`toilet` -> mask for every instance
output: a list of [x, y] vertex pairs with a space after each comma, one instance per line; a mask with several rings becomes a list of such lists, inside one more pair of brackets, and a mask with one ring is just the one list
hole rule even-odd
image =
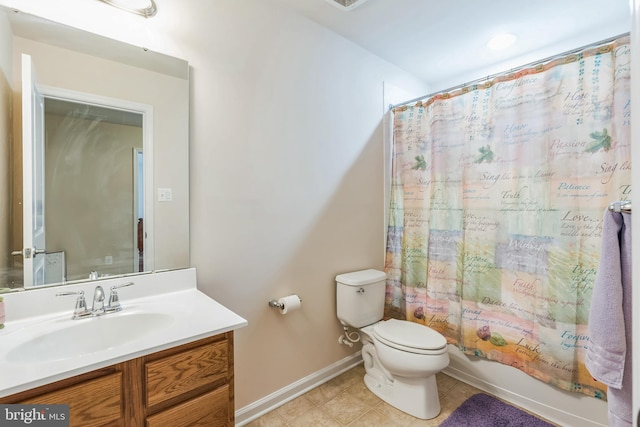
[[383, 320], [386, 273], [372, 269], [343, 274], [336, 276], [337, 291], [336, 295], [337, 309], [337, 316], [346, 331], [350, 328], [358, 329], [362, 345], [362, 356], [366, 373], [364, 379], [367, 388], [380, 398], [392, 406], [417, 418], [426, 419], [435, 418], [440, 412], [440, 406], [435, 375], [450, 364], [445, 337], [433, 329], [417, 323], [395, 319]]

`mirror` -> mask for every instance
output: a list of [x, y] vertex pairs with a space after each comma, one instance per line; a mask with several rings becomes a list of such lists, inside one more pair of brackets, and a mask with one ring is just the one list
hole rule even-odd
[[[0, 292], [46, 285], [56, 285], [99, 278], [189, 267], [188, 133], [189, 69], [186, 61], [153, 52], [26, 14], [0, 7], [0, 187]], [[42, 108], [41, 125], [30, 125], [23, 110], [30, 102], [24, 83], [22, 55], [27, 54], [36, 80], [30, 84], [40, 92]], [[35, 143], [33, 135], [42, 134], [43, 153], [23, 149], [23, 127], [28, 130], [25, 139]], [[42, 226], [41, 244], [31, 240], [32, 225]]]

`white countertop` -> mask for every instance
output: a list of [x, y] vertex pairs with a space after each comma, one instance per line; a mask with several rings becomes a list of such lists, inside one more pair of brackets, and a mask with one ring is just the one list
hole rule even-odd
[[[196, 289], [195, 269], [184, 269], [117, 279], [102, 280], [63, 287], [54, 287], [2, 295], [5, 301], [7, 317], [4, 329], [0, 330], [0, 397], [5, 396], [135, 358], [176, 346], [247, 326], [247, 321]], [[137, 313], [166, 313], [171, 320], [164, 323], [158, 329], [130, 340], [124, 333], [121, 341], [111, 347], [67, 358], [59, 358], [43, 355], [42, 360], [16, 357], [16, 352], [11, 350], [37, 336], [44, 336], [55, 333], [67, 327], [81, 325], [84, 330], [92, 330], [93, 322], [99, 322], [109, 317], [128, 316], [133, 319]], [[61, 291], [84, 289], [89, 308], [95, 286], [100, 284], [108, 295], [109, 286], [133, 280], [135, 286], [123, 288], [118, 291], [123, 311], [94, 318], [70, 320], [75, 302], [75, 296], [59, 297], [54, 294]], [[78, 341], [87, 338], [83, 336], [77, 336]]]

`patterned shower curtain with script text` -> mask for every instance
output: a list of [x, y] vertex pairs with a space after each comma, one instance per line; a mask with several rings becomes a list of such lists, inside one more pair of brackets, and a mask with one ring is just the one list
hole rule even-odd
[[603, 214], [611, 201], [630, 200], [631, 184], [630, 105], [630, 50], [628, 36], [616, 41], [494, 79], [489, 82], [437, 95], [420, 104], [394, 109], [391, 197], [386, 260], [387, 284], [386, 311], [389, 316], [422, 323], [442, 333], [467, 354], [501, 362], [562, 389], [606, 399], [606, 387], [592, 379], [584, 364], [585, 349], [590, 345], [587, 327], [592, 288], [599, 261]]

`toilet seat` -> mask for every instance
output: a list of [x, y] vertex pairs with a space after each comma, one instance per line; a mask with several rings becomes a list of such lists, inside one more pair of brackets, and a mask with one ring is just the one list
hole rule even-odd
[[417, 354], [432, 355], [437, 355], [447, 352], [447, 343], [445, 337], [436, 331], [424, 325], [408, 321], [393, 319], [389, 320], [380, 322], [373, 326], [373, 335], [375, 339], [386, 345], [396, 349]]

